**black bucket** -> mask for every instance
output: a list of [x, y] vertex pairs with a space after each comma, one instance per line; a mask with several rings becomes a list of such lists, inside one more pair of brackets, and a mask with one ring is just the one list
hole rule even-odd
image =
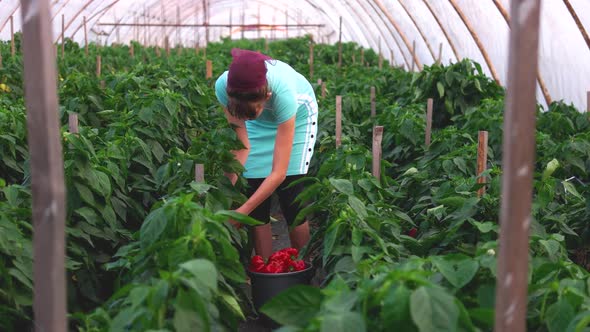
[[251, 287], [252, 297], [255, 308], [260, 313], [261, 322], [269, 327], [278, 328], [280, 325], [269, 318], [258, 310], [268, 301], [283, 291], [295, 285], [309, 285], [313, 276], [313, 269], [311, 264], [306, 263], [306, 269], [299, 271], [272, 274], [268, 273], [263, 273], [248, 271], [251, 281]]

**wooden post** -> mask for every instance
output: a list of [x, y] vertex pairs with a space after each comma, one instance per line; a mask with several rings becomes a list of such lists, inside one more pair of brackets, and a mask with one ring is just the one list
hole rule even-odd
[[325, 98], [326, 96], [326, 84], [327, 83], [323, 82], [321, 84], [321, 94], [322, 98]]
[[14, 28], [14, 22], [12, 14], [10, 17], [10, 24], [11, 42], [11, 56], [14, 57], [15, 55], [15, 47]]
[[78, 134], [79, 132], [79, 128], [78, 113], [70, 113], [68, 117], [69, 132], [74, 134]]
[[374, 86], [373, 85], [370, 89], [370, 102], [371, 118], [374, 118], [376, 115], [376, 90]]
[[206, 63], [206, 79], [208, 79], [212, 78], [212, 62], [211, 60], [207, 60]]
[[342, 124], [342, 96], [338, 95], [337, 97], [336, 95], [336, 119], [335, 117], [336, 125], [335, 129], [336, 139], [336, 148], [338, 148], [341, 146]]
[[364, 49], [361, 49], [361, 61], [360, 59], [361, 66], [364, 66], [365, 65], [364, 54]]
[[204, 182], [204, 165], [202, 164], [195, 164], [195, 181], [198, 182]]
[[539, 27], [541, 0], [526, 1], [526, 6], [519, 1], [511, 1], [511, 17], [518, 18], [518, 24], [512, 24], [510, 32], [507, 85], [503, 134], [502, 183], [500, 214], [499, 254], [497, 270], [494, 331], [526, 332], [526, 323], [529, 252], [529, 231], [531, 220], [535, 150], [536, 93], [536, 79], [538, 60]]
[[436, 62], [437, 65], [440, 65], [441, 64], [442, 54], [442, 48], [443, 44], [441, 42], [439, 45], [439, 49], [438, 56]]
[[85, 55], [88, 56], [89, 54], [89, 50], [87, 32], [87, 20], [85, 15], [83, 18], [84, 40], [85, 42]]
[[265, 53], [268, 53], [269, 51], [269, 47], [267, 38], [264, 38], [264, 45]]
[[101, 75], [101, 56], [99, 55], [97, 55], [96, 60], [96, 75], [99, 79]]
[[587, 91], [587, 113], [590, 114], [590, 91]]
[[380, 182], [381, 172], [381, 167], [382, 146], [383, 126], [375, 126], [373, 129], [372, 152], [372, 173], [375, 178]]
[[53, 36], [50, 13], [50, 5], [48, 0], [21, 0], [22, 18], [25, 101], [27, 112], [27, 127], [30, 164], [32, 199], [33, 241], [33, 312], [35, 331], [66, 331], [68, 327], [66, 316], [65, 219], [65, 190], [63, 157], [61, 142], [60, 126], [58, 116], [57, 75], [55, 56], [55, 49], [52, 42]]
[[[415, 39], [412, 44], [412, 55], [415, 60], [416, 58], [416, 44]], [[412, 73], [415, 69], [415, 61], [412, 61], [411, 68]]]
[[309, 51], [309, 63], [310, 69], [309, 67], [310, 73], [310, 80], [314, 79], [313, 78], [313, 74], [314, 70], [313, 65], [314, 67], [314, 45], [313, 41], [310, 42]]
[[[478, 131], [478, 138], [477, 171], [477, 176], [479, 176], [476, 182], [480, 184], [482, 183], [486, 183], [487, 180], [486, 177], [480, 175], [487, 169], [487, 163], [488, 141], [488, 131]], [[485, 187], [483, 187], [478, 190], [477, 194], [479, 198], [485, 194]]]
[[285, 14], [285, 38], [287, 39], [289, 38], [288, 33], [288, 12], [286, 9]]
[[428, 97], [427, 104], [426, 127], [425, 140], [425, 146], [428, 147], [430, 146], [431, 142], [432, 119], [433, 113], [433, 99]]
[[379, 69], [382, 69], [383, 65], [383, 57], [382, 53], [379, 53], [378, 66]]
[[394, 67], [395, 66], [394, 53], [392, 49], [390, 49], [390, 67]]
[[0, 50], [0, 69], [4, 68], [3, 67], [2, 57], [2, 53]]
[[65, 17], [63, 13], [61, 16], [61, 55], [62, 59], [63, 59], [65, 52], [65, 40], [64, 36], [65, 32]]
[[338, 52], [338, 68], [340, 69], [342, 66], [342, 16], [340, 16], [339, 21], [339, 33]]
[[168, 57], [170, 56], [170, 52], [169, 37], [167, 36], [165, 36], [164, 41], [164, 43], [166, 55]]

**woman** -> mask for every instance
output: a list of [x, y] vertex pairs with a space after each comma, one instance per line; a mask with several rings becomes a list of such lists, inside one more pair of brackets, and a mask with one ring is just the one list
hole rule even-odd
[[[279, 197], [280, 206], [288, 224], [291, 225], [300, 210], [299, 204], [293, 202], [302, 189], [302, 184], [287, 188], [292, 182], [306, 175], [313, 152], [317, 130], [318, 106], [312, 86], [304, 77], [287, 64], [256, 52], [238, 49], [232, 49], [233, 60], [228, 70], [217, 79], [215, 87], [217, 99], [224, 107], [225, 114], [245, 148], [238, 151], [233, 151], [236, 158], [245, 168], [244, 176], [248, 181], [249, 188], [247, 201], [235, 211], [250, 216], [266, 224], [253, 228], [256, 254], [266, 259], [272, 254], [272, 232], [270, 222], [270, 197], [275, 190]], [[309, 223], [305, 221], [290, 232], [291, 246], [300, 250], [310, 239]], [[230, 174], [230, 180], [235, 184], [238, 175]], [[233, 222], [235, 226], [240, 227], [237, 223]]]

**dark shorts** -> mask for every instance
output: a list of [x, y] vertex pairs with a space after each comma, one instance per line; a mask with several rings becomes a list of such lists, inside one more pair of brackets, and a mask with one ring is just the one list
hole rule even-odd
[[[299, 183], [293, 186], [289, 187], [291, 183], [305, 176], [306, 175], [293, 175], [287, 177], [275, 191], [279, 199], [280, 207], [288, 225], [292, 225], [301, 209], [300, 205], [294, 201], [303, 190], [305, 184]], [[249, 216], [261, 222], [267, 223], [270, 222], [271, 196], [258, 206]], [[247, 178], [249, 188], [247, 191], [247, 196], [249, 197], [253, 195], [265, 179], [266, 178]]]

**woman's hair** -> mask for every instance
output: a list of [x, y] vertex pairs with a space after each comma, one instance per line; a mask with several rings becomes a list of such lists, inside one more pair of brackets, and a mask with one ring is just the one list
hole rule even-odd
[[255, 90], [246, 92], [239, 91], [235, 91], [228, 87], [227, 92], [229, 99], [227, 108], [229, 113], [233, 116], [239, 119], [244, 120], [254, 119], [256, 116], [256, 103], [264, 101], [266, 99], [268, 92], [268, 86], [267, 84]]

